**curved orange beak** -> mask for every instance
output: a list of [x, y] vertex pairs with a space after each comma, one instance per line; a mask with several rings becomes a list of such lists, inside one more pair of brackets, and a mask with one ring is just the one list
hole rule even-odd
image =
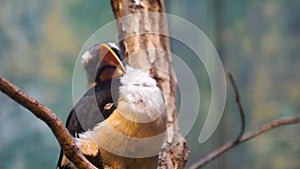
[[100, 53], [100, 63], [101, 65], [105, 65], [106, 64], [115, 66], [117, 69], [121, 70], [122, 74], [126, 74], [126, 70], [122, 62], [117, 55], [108, 45], [103, 43], [99, 45]]

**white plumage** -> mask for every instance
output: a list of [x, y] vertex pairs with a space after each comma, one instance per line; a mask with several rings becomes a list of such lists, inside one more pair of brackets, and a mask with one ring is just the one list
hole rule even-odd
[[93, 59], [94, 57], [95, 56], [91, 55], [89, 51], [85, 51], [85, 52], [81, 57], [81, 63], [84, 65], [86, 65], [89, 61]]
[[[161, 116], [164, 111], [165, 105], [163, 96], [160, 89], [158, 88], [157, 83], [154, 79], [150, 77], [146, 71], [139, 69], [134, 69], [129, 66], [126, 67], [127, 73], [121, 79], [122, 86], [119, 88], [120, 92], [120, 97], [125, 99], [125, 102], [120, 102], [118, 106], [122, 115], [132, 121], [143, 123], [150, 122]], [[125, 114], [121, 112], [127, 112]]]

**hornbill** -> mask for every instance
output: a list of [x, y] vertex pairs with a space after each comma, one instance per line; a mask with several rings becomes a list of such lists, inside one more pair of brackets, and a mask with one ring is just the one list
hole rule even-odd
[[[123, 64], [120, 58], [118, 47], [114, 44], [108, 43], [94, 46], [83, 55], [82, 63], [87, 73], [89, 89], [85, 95], [80, 99], [71, 112], [67, 120], [66, 126], [72, 135], [83, 154], [98, 168], [108, 167], [112, 169], [151, 169], [157, 168], [158, 162], [158, 158], [157, 153], [162, 144], [164, 136], [163, 134], [166, 129], [166, 115], [164, 98], [161, 91], [158, 87], [156, 82], [146, 70], [138, 69]], [[62, 169], [77, 169], [62, 153], [58, 163], [57, 168]], [[142, 154], [148, 151], [152, 152], [147, 154]], [[112, 96], [117, 98], [115, 101]], [[140, 143], [138, 139], [142, 140]], [[146, 139], [151, 141], [144, 141]]]

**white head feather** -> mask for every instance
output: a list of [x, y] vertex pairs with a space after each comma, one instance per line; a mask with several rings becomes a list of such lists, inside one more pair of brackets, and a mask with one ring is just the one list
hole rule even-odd
[[[121, 79], [122, 86], [119, 88], [120, 92], [120, 98], [118, 108], [124, 110], [120, 111], [123, 116], [130, 120], [143, 123], [150, 122], [154, 120], [160, 116], [165, 112], [165, 105], [163, 96], [161, 90], [158, 88], [157, 83], [146, 71], [139, 69], [135, 69], [129, 66], [126, 66], [126, 73]], [[122, 98], [124, 101], [126, 102], [122, 102]]]

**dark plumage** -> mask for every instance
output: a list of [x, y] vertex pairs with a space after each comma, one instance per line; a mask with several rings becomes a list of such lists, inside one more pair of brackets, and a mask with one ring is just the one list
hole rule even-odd
[[[120, 60], [119, 52], [117, 46], [111, 43], [107, 43], [105, 44], [99, 44], [95, 45], [88, 49], [82, 58], [82, 62], [83, 66], [86, 71], [89, 89], [82, 97], [74, 107], [69, 114], [67, 119], [66, 126], [68, 130], [73, 137], [77, 137], [77, 134], [81, 133], [85, 131], [90, 130], [97, 124], [109, 117], [112, 112], [117, 108], [113, 101], [112, 93], [114, 93], [114, 97], [118, 97], [118, 90], [120, 82], [117, 77], [113, 82], [114, 73], [117, 69], [118, 63], [115, 63]], [[57, 169], [70, 169], [75, 167], [71, 164], [63, 164], [65, 159], [64, 158], [63, 151], [61, 150], [59, 159], [57, 165]], [[99, 168], [103, 167], [102, 165], [102, 161], [99, 162], [100, 154], [95, 157], [84, 154], [93, 164]], [[118, 57], [117, 60], [113, 57]]]

